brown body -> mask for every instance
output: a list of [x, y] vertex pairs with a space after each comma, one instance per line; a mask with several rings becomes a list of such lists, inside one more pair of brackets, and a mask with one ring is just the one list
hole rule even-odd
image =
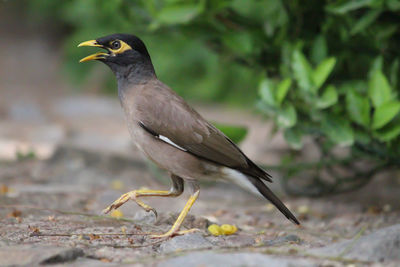
[[[120, 96], [121, 104], [124, 110], [128, 128], [134, 144], [143, 153], [159, 167], [184, 179], [196, 179], [207, 174], [207, 170], [206, 163], [198, 158], [182, 150], [178, 149], [172, 145], [160, 139], [156, 138], [142, 127], [139, 124], [149, 120], [149, 117], [153, 117], [158, 120], [162, 120], [163, 117], [172, 115], [183, 107], [177, 107], [171, 108], [171, 105], [175, 105], [181, 101], [180, 97], [167, 87], [162, 85], [157, 79], [152, 79], [145, 83], [121, 90]], [[173, 121], [175, 129], [181, 127], [182, 120], [177, 119]]]

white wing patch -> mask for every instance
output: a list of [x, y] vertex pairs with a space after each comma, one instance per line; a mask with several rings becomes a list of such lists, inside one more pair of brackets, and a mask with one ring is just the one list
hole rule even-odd
[[168, 138], [162, 135], [159, 135], [158, 138], [163, 141], [183, 151], [187, 152], [187, 150], [181, 147], [173, 142]]
[[254, 194], [261, 196], [261, 195], [254, 185], [250, 182], [246, 175], [236, 170], [227, 167], [223, 167], [222, 169], [223, 179], [230, 181], [238, 185], [244, 189]]

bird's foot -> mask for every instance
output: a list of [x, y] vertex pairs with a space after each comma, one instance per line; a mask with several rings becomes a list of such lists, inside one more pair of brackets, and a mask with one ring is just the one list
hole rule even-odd
[[180, 230], [182, 231], [171, 229], [167, 232], [163, 234], [156, 234], [150, 235], [150, 238], [157, 239], [168, 238], [180, 235], [182, 235], [195, 232], [199, 232], [202, 230], [195, 228], [187, 230]]
[[157, 213], [155, 209], [139, 200], [137, 197], [138, 197], [140, 193], [136, 190], [135, 190], [124, 194], [105, 209], [102, 212], [106, 214], [115, 209], [117, 209], [128, 201], [131, 200], [135, 201], [135, 202], [147, 212], [148, 212], [152, 211], [155, 215], [157, 218]]

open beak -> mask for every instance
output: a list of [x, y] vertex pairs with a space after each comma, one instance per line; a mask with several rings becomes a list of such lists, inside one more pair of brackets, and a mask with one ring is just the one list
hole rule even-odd
[[[93, 54], [83, 58], [78, 62], [84, 62], [94, 60], [105, 59], [108, 55], [108, 53], [100, 52]], [[98, 44], [96, 40], [88, 40], [90, 41], [86, 41], [79, 44], [78, 47], [86, 46], [97, 47], [106, 48], [102, 45]]]

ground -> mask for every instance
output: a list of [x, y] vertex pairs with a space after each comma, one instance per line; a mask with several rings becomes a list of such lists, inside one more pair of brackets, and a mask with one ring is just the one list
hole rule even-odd
[[[137, 266], [332, 266], [400, 266], [400, 185], [398, 173], [390, 172], [381, 174], [365, 187], [355, 192], [323, 198], [289, 198], [279, 187], [279, 172], [272, 172], [274, 182], [271, 187], [301, 220], [301, 228], [292, 224], [265, 200], [249, 194], [233, 185], [214, 183], [202, 184], [200, 196], [185, 222], [184, 228], [197, 227], [200, 232], [163, 240], [149, 239], [144, 232], [164, 232], [169, 228], [188, 197], [187, 193], [175, 199], [148, 198], [144, 200], [159, 211], [158, 218], [141, 210], [133, 203], [127, 203], [121, 209], [121, 218], [102, 215], [101, 210], [122, 194], [130, 190], [140, 188], [165, 189], [169, 187], [168, 178], [143, 159], [131, 144], [118, 101], [115, 97], [100, 97], [95, 94], [74, 94], [60, 74], [62, 57], [42, 36], [25, 33], [23, 38], [29, 38], [29, 46], [18, 40], [22, 33], [8, 31], [7, 23], [0, 26], [6, 33], [0, 44], [0, 88], [1, 92], [0, 105], [0, 266], [55, 264], [62, 266], [118, 266], [122, 264]], [[250, 133], [240, 147], [258, 163], [273, 165], [279, 163], [287, 148], [281, 134], [272, 134], [271, 125], [256, 114], [214, 106], [199, 106], [199, 111], [209, 120], [249, 126]], [[237, 225], [239, 231], [234, 235], [213, 237], [206, 229], [210, 223]]]
[[[184, 228], [200, 228], [200, 232], [165, 240], [150, 239], [143, 233], [152, 232], [162, 233], [169, 228], [188, 197], [188, 193], [178, 198], [150, 198], [144, 200], [159, 211], [158, 218], [141, 210], [133, 203], [129, 202], [121, 208], [123, 218], [102, 215], [101, 210], [126, 191], [143, 187], [159, 189], [168, 189], [168, 178], [143, 159], [130, 143], [116, 99], [92, 97], [63, 97], [53, 100], [50, 107], [35, 107], [33, 114], [40, 114], [41, 119], [19, 120], [9, 111], [6, 119], [1, 122], [2, 161], [0, 171], [1, 190], [0, 201], [0, 265], [15, 265], [49, 263], [68, 265], [131, 264], [136, 266], [149, 265], [190, 265], [219, 266], [223, 263], [234, 266], [291, 266], [321, 266], [396, 265], [400, 263], [400, 216], [398, 199], [400, 188], [397, 179], [388, 179], [387, 174], [376, 178], [371, 184], [357, 192], [319, 199], [289, 198], [279, 189], [279, 173], [273, 173], [275, 180], [271, 187], [281, 195], [285, 202], [297, 215], [302, 223], [301, 228], [292, 224], [265, 200], [252, 195], [233, 185], [214, 183], [202, 184], [200, 196], [185, 222]], [[264, 152], [265, 157], [255, 158], [258, 162], [283, 153], [285, 144], [277, 142], [257, 152], [251, 152], [256, 135], [253, 141], [246, 140], [247, 148], [254, 157]], [[206, 229], [211, 223], [236, 225], [240, 230], [234, 235], [213, 237]], [[255, 116], [241, 112], [234, 117], [247, 123], [251, 129], [262, 132], [264, 122]], [[235, 112], [217, 108], [207, 112], [208, 116], [224, 121], [224, 114]], [[35, 151], [34, 159], [30, 159], [29, 150]], [[19, 108], [13, 104], [14, 111]]]

